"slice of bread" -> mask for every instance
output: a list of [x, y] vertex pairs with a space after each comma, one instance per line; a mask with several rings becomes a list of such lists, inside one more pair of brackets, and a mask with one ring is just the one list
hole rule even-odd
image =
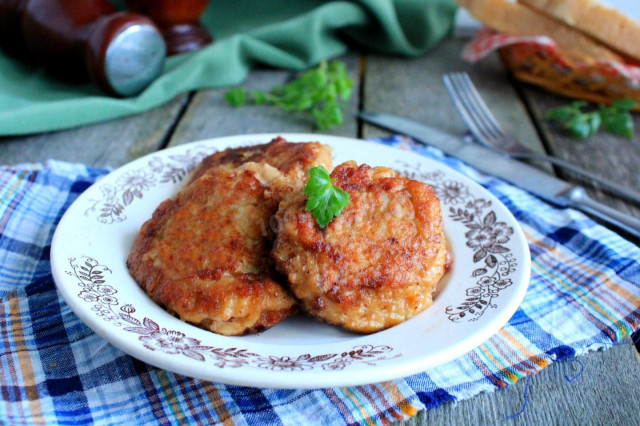
[[507, 0], [458, 0], [458, 5], [466, 9], [477, 19], [496, 31], [513, 35], [532, 36], [545, 35], [551, 38], [562, 50], [584, 54], [596, 59], [623, 62], [623, 58], [615, 52], [582, 33], [559, 21], [524, 5]]
[[596, 0], [518, 0], [569, 25], [583, 32], [615, 50], [640, 60], [640, 23], [617, 10]]

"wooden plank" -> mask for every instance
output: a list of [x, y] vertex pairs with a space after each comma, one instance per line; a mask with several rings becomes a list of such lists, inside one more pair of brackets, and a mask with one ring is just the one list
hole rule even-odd
[[67, 130], [19, 137], [8, 137], [0, 138], [0, 164], [8, 165], [25, 162], [39, 162], [49, 159], [77, 162], [100, 167], [116, 167], [154, 151], [161, 147], [184, 106], [188, 101], [188, 95], [180, 95], [165, 105], [137, 115]]
[[[518, 137], [523, 144], [539, 152], [544, 150], [534, 126], [528, 118], [526, 108], [513, 87], [508, 83], [509, 78], [496, 54], [474, 65], [467, 64], [459, 57], [466, 41], [458, 39], [448, 39], [426, 56], [414, 59], [383, 56], [368, 56], [366, 63], [366, 77], [364, 83], [363, 109], [394, 114], [413, 119], [444, 131], [461, 135], [467, 132], [467, 128], [453, 104], [442, 81], [442, 75], [448, 72], [467, 71], [483, 97], [492, 110], [505, 131]], [[390, 133], [364, 123], [362, 137], [372, 137], [386, 135]]]
[[[640, 371], [638, 355], [632, 345], [622, 344], [601, 352], [595, 352], [585, 356], [554, 363], [536, 375], [531, 376], [527, 389], [527, 379], [523, 379], [506, 389], [480, 394], [457, 403], [446, 403], [438, 408], [423, 412], [409, 421], [396, 423], [405, 426], [413, 425], [504, 424], [514, 423], [529, 425], [558, 424], [638, 424], [638, 413], [640, 409], [640, 401], [637, 384]], [[527, 404], [523, 411], [525, 388]]]
[[[347, 64], [350, 77], [354, 80], [353, 95], [344, 112], [344, 125], [320, 133], [314, 126], [313, 119], [309, 116], [297, 113], [286, 112], [272, 107], [247, 105], [236, 108], [231, 107], [224, 98], [227, 88], [202, 91], [196, 94], [171, 138], [169, 146], [177, 145], [204, 139], [232, 135], [258, 133], [319, 133], [353, 137], [357, 136], [357, 124], [356, 115], [359, 102], [358, 98], [360, 84], [359, 57], [353, 53], [339, 58]], [[298, 75], [293, 72], [278, 70], [265, 70], [254, 72], [242, 83], [242, 87], [267, 91], [276, 86], [290, 81]]]

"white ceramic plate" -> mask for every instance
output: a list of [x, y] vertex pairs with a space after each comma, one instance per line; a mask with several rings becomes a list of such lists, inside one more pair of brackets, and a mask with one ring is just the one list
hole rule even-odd
[[276, 135], [249, 135], [221, 138], [192, 143], [148, 155], [116, 170], [85, 191], [66, 212], [54, 234], [51, 256], [53, 275], [59, 290], [70, 307], [88, 326], [120, 349], [145, 362], [184, 375], [229, 384], [259, 387], [294, 388], [318, 388], [372, 383], [411, 375], [463, 355], [486, 340], [508, 321], [523, 299], [530, 277], [530, 255], [524, 235], [510, 212], [492, 195], [474, 182], [441, 164], [410, 152], [358, 140], [320, 135], [284, 134], [285, 139], [296, 142], [316, 140], [333, 146], [334, 164], [353, 159], [360, 163], [389, 166], [432, 185], [436, 190], [443, 206], [445, 232], [453, 252], [453, 266], [441, 282], [433, 305], [418, 316], [393, 328], [369, 335], [359, 335], [317, 322], [302, 315], [289, 319], [258, 335], [239, 337], [220, 336], [183, 322], [169, 314], [150, 300], [130, 276], [125, 264], [131, 245], [142, 223], [149, 218], [159, 203], [177, 192], [189, 170], [206, 155], [224, 148], [267, 142]]

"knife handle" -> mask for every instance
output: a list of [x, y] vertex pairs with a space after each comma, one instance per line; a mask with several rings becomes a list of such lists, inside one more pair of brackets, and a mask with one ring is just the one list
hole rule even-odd
[[637, 238], [640, 238], [640, 219], [637, 218], [598, 202], [589, 197], [583, 188], [579, 187], [573, 187], [567, 194], [568, 204], [573, 207], [577, 208], [621, 229], [627, 232]]

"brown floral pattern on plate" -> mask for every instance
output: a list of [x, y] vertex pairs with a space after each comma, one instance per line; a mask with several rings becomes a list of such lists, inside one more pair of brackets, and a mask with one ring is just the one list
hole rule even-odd
[[107, 281], [113, 270], [89, 256], [68, 259], [70, 268], [65, 274], [76, 278], [80, 291], [77, 296], [88, 303], [93, 303], [92, 309], [98, 317], [125, 331], [138, 335], [138, 341], [148, 350], [161, 352], [165, 354], [183, 356], [197, 361], [208, 362], [219, 368], [235, 368], [251, 366], [274, 371], [292, 372], [310, 370], [320, 368], [327, 371], [342, 370], [357, 364], [365, 364], [373, 366], [378, 362], [393, 359], [403, 356], [388, 345], [355, 345], [350, 350], [339, 353], [312, 354], [308, 353], [296, 356], [281, 356], [255, 353], [243, 348], [229, 347], [225, 348], [203, 345], [201, 341], [177, 330], [170, 330], [160, 326], [158, 322], [147, 317], [139, 318], [136, 314], [136, 308], [131, 304], [121, 304], [116, 295], [119, 291]]
[[453, 220], [461, 223], [469, 230], [465, 233], [466, 245], [473, 251], [472, 262], [477, 265], [470, 277], [476, 279], [475, 285], [466, 289], [466, 299], [456, 306], [452, 305], [446, 307], [445, 312], [451, 321], [458, 322], [463, 320], [476, 321], [483, 315], [488, 308], [498, 308], [494, 301], [502, 290], [512, 285], [511, 275], [517, 266], [516, 258], [506, 245], [515, 231], [503, 221], [499, 221], [495, 211], [491, 209], [492, 201], [474, 196], [464, 183], [447, 178], [444, 172], [439, 170], [423, 171], [421, 163], [411, 164], [401, 161], [397, 161], [402, 167], [399, 171], [408, 177], [426, 182], [433, 187], [441, 202], [443, 210]]
[[205, 145], [186, 150], [183, 154], [168, 155], [168, 161], [160, 156], [152, 156], [146, 166], [130, 170], [119, 176], [113, 184], [98, 184], [101, 191], [101, 198], [89, 200], [92, 204], [85, 212], [85, 217], [97, 213], [97, 221], [106, 224], [111, 224], [125, 221], [127, 217], [125, 213], [126, 208], [137, 199], [142, 199], [145, 192], [159, 184], [178, 184], [193, 170], [195, 166], [207, 156], [215, 152], [215, 148]]

